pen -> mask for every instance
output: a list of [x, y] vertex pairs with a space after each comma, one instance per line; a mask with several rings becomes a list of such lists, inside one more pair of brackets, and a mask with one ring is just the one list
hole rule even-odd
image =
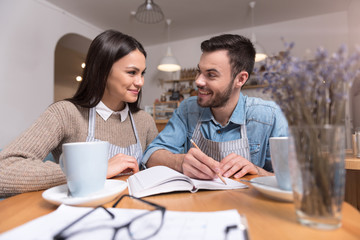
[[[217, 173], [217, 175], [224, 184], [227, 185], [225, 180], [224, 179], [220, 174], [221, 173]], [[197, 149], [201, 151], [201, 150], [197, 145], [191, 138], [190, 141]]]

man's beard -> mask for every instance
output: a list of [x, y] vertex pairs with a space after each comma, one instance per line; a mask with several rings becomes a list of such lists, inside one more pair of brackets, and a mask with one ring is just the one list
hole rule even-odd
[[206, 107], [217, 108], [225, 106], [230, 98], [233, 90], [233, 85], [235, 78], [230, 82], [230, 83], [226, 89], [221, 93], [217, 96], [214, 97], [216, 98], [209, 101], [211, 102], [205, 103], [201, 103], [199, 98], [198, 97], [197, 103], [202, 107]]

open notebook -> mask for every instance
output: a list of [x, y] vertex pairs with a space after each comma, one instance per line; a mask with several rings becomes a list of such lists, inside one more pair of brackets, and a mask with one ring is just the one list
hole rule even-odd
[[193, 193], [200, 189], [215, 190], [220, 190], [233, 189], [246, 188], [246, 185], [236, 181], [225, 177], [226, 185], [220, 179], [208, 180], [200, 180], [191, 178], [170, 168], [163, 166], [155, 166], [139, 172], [133, 175], [128, 178], [128, 187], [130, 195], [137, 197], [143, 197], [157, 194], [170, 192], [177, 191], [189, 191]]

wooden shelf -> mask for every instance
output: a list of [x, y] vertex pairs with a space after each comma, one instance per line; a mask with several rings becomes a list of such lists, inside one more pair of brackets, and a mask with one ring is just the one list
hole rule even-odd
[[169, 119], [156, 119], [155, 122], [157, 124], [166, 124], [167, 123]]
[[[167, 80], [162, 81], [165, 83], [171, 83], [184, 82], [195, 81], [195, 78], [188, 78], [186, 79]], [[263, 88], [268, 86], [268, 84], [261, 84], [259, 85], [244, 85], [242, 89], [248, 89]]]
[[264, 84], [260, 85], [245, 85], [241, 88], [244, 89], [250, 89], [263, 88], [268, 86], [268, 84]]
[[[183, 94], [190, 94], [190, 90], [186, 90], [186, 91], [183, 90], [178, 93]], [[165, 92], [164, 94], [168, 96], [173, 94], [171, 93], [173, 92]]]
[[346, 169], [349, 170], [360, 170], [360, 158], [358, 158], [353, 154], [352, 149], [346, 149], [345, 166]]
[[[154, 103], [153, 112], [153, 117], [156, 124], [157, 128], [159, 132], [163, 130], [163, 129], [166, 125], [168, 121], [171, 117], [173, 112], [179, 105], [179, 101], [168, 101], [164, 102], [158, 102]], [[157, 106], [162, 106], [159, 108], [157, 108]]]
[[167, 83], [182, 82], [184, 82], [195, 81], [195, 78], [184, 78], [186, 79], [181, 79], [169, 80], [165, 80], [162, 82]]
[[154, 103], [153, 112], [153, 117], [155, 121], [162, 120], [166, 120], [170, 119], [173, 112], [179, 105], [179, 101], [168, 101], [164, 102], [158, 102]]

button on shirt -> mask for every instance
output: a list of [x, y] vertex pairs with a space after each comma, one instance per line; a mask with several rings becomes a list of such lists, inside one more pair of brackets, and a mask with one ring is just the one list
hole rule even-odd
[[115, 112], [109, 108], [101, 101], [100, 101], [95, 108], [97, 113], [106, 121], [112, 114], [119, 115], [120, 117], [121, 122], [124, 122], [128, 116], [129, 108], [127, 103], [126, 102], [125, 107], [123, 110]]
[[228, 123], [224, 127], [217, 122], [211, 112], [210, 108], [203, 108], [198, 105], [196, 96], [184, 100], [176, 110], [166, 126], [146, 149], [143, 158], [143, 163], [145, 164], [153, 152], [160, 149], [166, 149], [175, 154], [186, 153], [192, 146], [190, 142], [193, 133], [198, 120], [201, 120], [201, 132], [206, 139], [219, 142], [231, 141], [242, 137], [240, 133], [240, 125], [245, 124], [249, 141], [250, 153], [251, 157], [250, 161], [268, 171], [272, 171], [270, 155], [269, 140], [270, 137], [279, 137], [288, 135], [288, 124], [280, 108], [272, 101], [266, 101], [259, 98], [247, 97], [241, 93], [236, 107]]

